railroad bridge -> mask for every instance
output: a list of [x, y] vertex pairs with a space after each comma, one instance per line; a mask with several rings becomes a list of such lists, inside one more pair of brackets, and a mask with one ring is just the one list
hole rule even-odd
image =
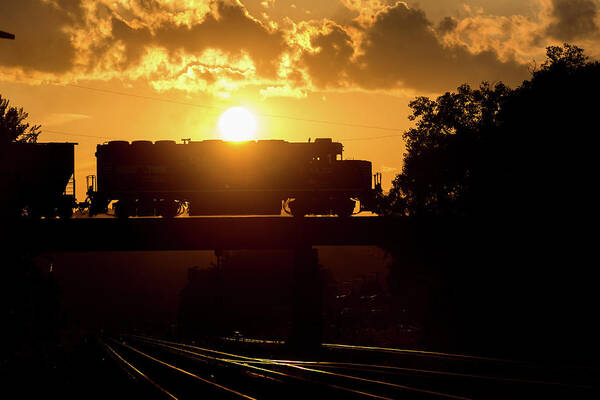
[[36, 253], [49, 252], [157, 251], [200, 250], [215, 250], [217, 255], [223, 250], [260, 249], [289, 249], [294, 252], [294, 277], [292, 317], [293, 325], [290, 342], [302, 347], [321, 343], [321, 317], [322, 303], [319, 276], [318, 252], [313, 246], [369, 246], [381, 244], [386, 238], [401, 241], [423, 226], [407, 218], [386, 218], [374, 216], [345, 218], [323, 217], [296, 218], [283, 216], [263, 217], [243, 217], [188, 217], [168, 219], [158, 218], [132, 218], [124, 220], [113, 218], [92, 218], [22, 220], [10, 227], [11, 237], [5, 244], [14, 249], [22, 249]]
[[170, 219], [156, 218], [132, 218], [125, 220], [113, 218], [76, 218], [68, 220], [57, 220], [21, 221], [14, 226], [15, 238], [27, 238], [27, 245], [39, 251], [81, 252], [90, 251], [153, 251], [198, 250], [280, 249], [296, 249], [304, 247], [352, 245], [359, 246], [378, 245], [392, 232], [399, 234], [409, 231], [412, 224], [408, 218], [356, 217], [343, 219], [332, 217], [310, 217], [300, 219], [280, 216], [270, 217], [250, 217], [187, 217]]

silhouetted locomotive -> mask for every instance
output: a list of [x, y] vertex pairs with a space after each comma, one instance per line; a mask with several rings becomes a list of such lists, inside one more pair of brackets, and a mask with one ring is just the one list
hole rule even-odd
[[107, 212], [110, 201], [115, 201], [114, 208], [116, 217], [160, 215], [166, 217], [172, 217], [182, 213], [186, 205], [190, 215], [255, 215], [280, 214], [282, 209], [295, 216], [311, 214], [349, 216], [357, 209], [368, 210], [372, 208], [375, 195], [380, 185], [380, 175], [375, 175], [375, 188], [372, 187], [372, 166], [370, 161], [342, 159], [343, 145], [328, 138], [299, 143], [280, 140], [264, 140], [241, 142], [229, 142], [218, 140], [190, 141], [180, 144], [170, 140], [148, 141], [113, 141], [97, 146], [97, 181], [93, 182], [88, 193], [91, 200], [90, 215]]

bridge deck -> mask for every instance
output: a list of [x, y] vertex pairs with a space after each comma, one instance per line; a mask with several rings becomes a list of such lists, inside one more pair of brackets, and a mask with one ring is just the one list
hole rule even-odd
[[125, 220], [118, 220], [114, 218], [80, 218], [63, 221], [57, 220], [23, 221], [14, 226], [15, 238], [25, 241], [29, 247], [42, 251], [142, 251], [237, 249], [264, 249], [293, 248], [305, 246], [378, 245], [391, 226], [392, 221], [378, 217], [355, 217], [344, 219], [332, 217], [310, 217], [302, 219], [274, 216], [272, 217], [187, 217], [168, 220], [160, 218], [132, 218]]

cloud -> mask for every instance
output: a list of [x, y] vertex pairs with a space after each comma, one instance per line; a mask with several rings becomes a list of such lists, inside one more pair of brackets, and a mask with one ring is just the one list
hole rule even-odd
[[233, 0], [190, 2], [186, 0], [24, 0], [3, 5], [0, 15], [0, 26], [17, 34], [17, 41], [4, 43], [0, 56], [0, 79], [39, 82], [46, 80], [65, 83], [80, 80], [117, 79], [126, 80], [145, 79], [158, 90], [168, 89], [197, 90], [222, 94], [246, 85], [255, 85], [264, 79], [268, 85], [277, 79], [280, 61], [288, 47], [282, 31], [251, 16], [240, 2]]
[[441, 35], [451, 32], [455, 30], [458, 25], [458, 22], [455, 18], [451, 17], [444, 17], [439, 23], [437, 27], [437, 30]]
[[474, 54], [487, 49], [493, 49], [502, 61], [513, 59], [521, 64], [535, 65], [545, 59], [546, 46], [559, 45], [566, 41], [584, 48], [587, 54], [596, 57], [600, 56], [600, 36], [597, 31], [600, 18], [598, 11], [597, 0], [530, 0], [530, 12], [524, 14], [512, 14], [498, 15], [471, 11], [457, 19], [457, 28], [442, 35], [443, 42], [447, 45], [464, 45]]
[[302, 56], [302, 62], [306, 66], [308, 73], [315, 85], [321, 88], [335, 87], [339, 87], [349, 80], [347, 69], [355, 52], [354, 43], [349, 34], [341, 27], [332, 22], [327, 22], [324, 28], [326, 30], [318, 33], [311, 37], [311, 45], [314, 50], [304, 52]]
[[66, 29], [76, 18], [78, 10], [78, 2], [70, 1], [64, 2], [65, 8], [53, 2], [43, 2], [39, 0], [22, 0], [18, 1], [3, 1], [0, 7], [0, 25], [2, 29], [17, 35], [14, 42], [3, 41], [0, 53], [0, 65], [7, 67], [19, 67], [27, 71], [33, 70], [54, 73], [61, 73], [70, 70], [73, 66], [76, 50]]
[[122, 20], [112, 17], [112, 39], [123, 43], [125, 47], [125, 55], [124, 66], [138, 63], [148, 47], [160, 47], [166, 49], [173, 55], [180, 51], [189, 54], [200, 54], [207, 49], [218, 49], [234, 58], [239, 58], [248, 54], [256, 66], [257, 72], [262, 75], [271, 76], [275, 73], [278, 59], [286, 48], [282, 33], [278, 31], [272, 31], [257, 20], [248, 15], [243, 7], [236, 4], [226, 4], [222, 2], [215, 3], [214, 12], [207, 13], [201, 21], [188, 25], [178, 24], [171, 21], [162, 23], [157, 27], [137, 27]]
[[90, 116], [84, 114], [70, 113], [50, 113], [43, 118], [43, 124], [45, 127], [52, 126], [57, 126], [62, 125], [66, 123], [90, 118]]
[[430, 22], [422, 11], [408, 8], [404, 3], [399, 3], [378, 14], [361, 47], [363, 54], [357, 60], [360, 67], [360, 79], [367, 87], [381, 87], [392, 82], [417, 90], [437, 91], [455, 87], [463, 82], [478, 83], [483, 80], [502, 80], [514, 83], [526, 77], [526, 68], [513, 60], [501, 61], [496, 51], [492, 47], [473, 53], [466, 46], [459, 44], [445, 46], [441, 43]]
[[513, 59], [501, 60], [495, 50], [491, 48], [483, 49], [475, 53], [462, 43], [444, 44], [423, 11], [409, 8], [403, 1], [384, 8], [371, 18], [371, 22], [365, 25], [358, 44], [346, 30], [330, 23], [325, 33], [319, 33], [312, 37], [311, 44], [316, 51], [303, 55], [303, 61], [315, 83], [320, 87], [349, 87], [356, 86], [369, 90], [382, 90], [399, 87], [424, 92], [438, 92], [453, 88], [464, 82], [478, 83], [483, 80], [502, 80], [514, 83], [526, 78], [527, 68]]
[[305, 97], [309, 92], [318, 90], [407, 91], [411, 93], [432, 94], [452, 89], [464, 82], [476, 84], [483, 80], [492, 81], [501, 80], [514, 86], [528, 76], [526, 64], [534, 58], [542, 59], [545, 46], [573, 38], [583, 42], [585, 49], [598, 48], [598, 8], [595, 0], [532, 0], [540, 10], [529, 15], [487, 14], [483, 7], [473, 11], [466, 6], [460, 15], [439, 17], [433, 22], [424, 11], [399, 1], [385, 0], [344, 0], [327, 6], [328, 14], [319, 13], [319, 2], [314, 0], [315, 10], [303, 20], [286, 18], [275, 13], [290, 9], [291, 2], [267, 1], [268, 9], [257, 0], [252, 3], [260, 10], [261, 20], [254, 17], [240, 0], [208, 0], [191, 2], [187, 0], [22, 0], [3, 3], [0, 24], [2, 29], [17, 34], [17, 40], [0, 42], [0, 79], [33, 82], [40, 79], [66, 83], [81, 80], [143, 80], [158, 91], [175, 90], [210, 93], [225, 97], [245, 87], [253, 88], [261, 96]]
[[263, 89], [260, 89], [260, 94], [263, 99], [271, 97], [278, 97], [299, 98], [297, 99], [306, 98], [308, 95], [307, 90], [299, 87], [291, 87], [287, 85], [283, 85], [279, 86], [269, 86]]
[[467, 47], [470, 52], [474, 54], [489, 49], [493, 49], [503, 61], [513, 59], [522, 64], [527, 64], [537, 57], [543, 57], [544, 47], [549, 43], [544, 32], [545, 28], [544, 19], [533, 19], [520, 15], [505, 16], [487, 15], [470, 15], [459, 20], [455, 29], [447, 32], [443, 35], [443, 42], [447, 45]]
[[596, 0], [552, 0], [553, 8], [552, 16], [555, 20], [547, 27], [547, 33], [554, 38], [567, 41], [583, 38], [597, 34], [599, 29], [597, 22], [598, 12], [598, 4]]

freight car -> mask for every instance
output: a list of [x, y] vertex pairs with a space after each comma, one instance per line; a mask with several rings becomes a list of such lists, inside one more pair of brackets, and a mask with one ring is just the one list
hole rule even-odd
[[327, 138], [306, 142], [289, 142], [281, 140], [264, 140], [241, 142], [229, 142], [218, 140], [189, 141], [179, 144], [171, 140], [149, 141], [113, 141], [97, 146], [97, 179], [89, 181], [90, 215], [107, 212], [109, 204], [114, 201], [115, 216], [119, 217], [160, 215], [166, 217], [175, 217], [187, 207], [190, 215], [255, 215], [280, 214], [282, 209], [296, 217], [311, 214], [350, 216], [356, 209], [367, 210], [372, 208], [379, 182], [372, 188], [372, 167], [370, 161], [342, 159], [343, 145]]
[[0, 211], [4, 216], [13, 217], [26, 214], [35, 218], [42, 217], [50, 218], [58, 216], [62, 218], [70, 218], [76, 205], [75, 196], [74, 163], [74, 147], [78, 143], [11, 143], [0, 146]]

